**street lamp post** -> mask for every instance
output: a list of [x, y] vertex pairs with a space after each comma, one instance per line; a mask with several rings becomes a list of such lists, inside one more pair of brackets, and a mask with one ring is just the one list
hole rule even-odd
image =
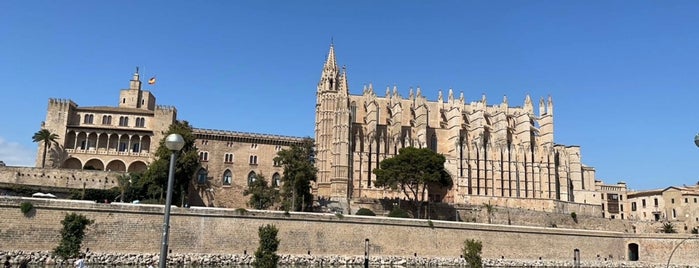
[[369, 238], [365, 239], [365, 255], [364, 264], [364, 268], [368, 268], [369, 266]]
[[185, 143], [185, 142], [182, 136], [178, 134], [171, 134], [166, 137], [165, 144], [166, 146], [171, 152], [170, 162], [168, 176], [168, 183], [166, 195], [166, 200], [164, 216], [163, 229], [162, 242], [159, 265], [159, 268], [165, 268], [167, 260], [169, 226], [170, 212], [172, 200], [172, 195], [174, 180], [174, 171], [176, 159], [176, 153], [182, 149]]

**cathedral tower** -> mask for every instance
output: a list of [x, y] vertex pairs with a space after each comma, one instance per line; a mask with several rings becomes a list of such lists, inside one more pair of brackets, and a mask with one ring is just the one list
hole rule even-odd
[[315, 139], [316, 153], [316, 167], [318, 168], [317, 195], [330, 198], [337, 201], [346, 200], [348, 190], [349, 164], [349, 138], [350, 116], [348, 98], [349, 93], [346, 74], [346, 70], [340, 71], [336, 62], [334, 50], [334, 45], [331, 44], [321, 75], [317, 88]]

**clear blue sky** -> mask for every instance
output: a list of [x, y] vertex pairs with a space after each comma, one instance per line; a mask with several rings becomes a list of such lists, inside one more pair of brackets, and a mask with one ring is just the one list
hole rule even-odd
[[463, 91], [468, 101], [478, 100], [484, 92], [490, 104], [498, 104], [506, 94], [511, 105], [521, 105], [527, 93], [535, 99], [552, 95], [555, 105], [555, 142], [581, 146], [584, 164], [597, 168], [597, 178], [609, 183], [625, 180], [632, 189], [649, 189], [696, 183], [699, 179], [699, 149], [692, 143], [699, 127], [699, 1], [29, 1], [7, 0], [0, 2], [0, 136], [0, 159], [11, 165], [32, 165], [37, 146], [30, 139], [45, 117], [48, 98], [70, 98], [81, 106], [117, 105], [119, 89], [126, 88], [136, 66], [140, 66], [144, 79], [157, 74], [157, 85], [144, 87], [155, 94], [159, 103], [178, 107], [178, 118], [190, 121], [195, 127], [300, 136], [313, 136], [315, 90], [331, 38], [335, 44], [338, 62], [347, 66], [351, 93], [360, 94], [363, 84], [372, 83], [381, 97], [387, 85], [396, 85], [405, 97], [410, 87], [420, 86], [428, 99], [436, 100], [438, 89]]

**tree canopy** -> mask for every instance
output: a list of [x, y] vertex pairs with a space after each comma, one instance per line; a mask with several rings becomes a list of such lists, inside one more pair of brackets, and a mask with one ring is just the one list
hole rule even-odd
[[257, 175], [255, 179], [248, 187], [248, 189], [244, 190], [244, 196], [251, 195], [251, 196], [248, 202], [248, 205], [257, 209], [266, 209], [272, 206], [279, 198], [279, 191], [269, 186], [266, 179], [261, 175]]
[[[194, 174], [200, 167], [200, 163], [197, 149], [195, 145], [195, 137], [193, 133], [192, 128], [187, 121], [178, 121], [170, 125], [165, 137], [173, 133], [179, 134], [183, 137], [185, 144], [181, 150], [176, 153], [175, 178], [173, 192], [173, 200], [179, 200], [183, 199], [187, 192], [189, 183]], [[134, 187], [139, 189], [139, 195], [150, 199], [154, 199], [159, 195], [158, 199], [162, 199], [162, 195], [166, 189], [169, 169], [169, 164], [171, 152], [165, 145], [165, 138], [160, 141], [156, 154], [156, 160], [150, 164], [148, 170], [141, 176], [135, 176], [138, 180], [134, 183]]]
[[278, 152], [274, 160], [282, 165], [284, 169], [282, 179], [282, 200], [286, 210], [300, 211], [305, 210], [312, 206], [313, 197], [311, 193], [311, 182], [315, 182], [317, 170], [313, 163], [314, 151], [313, 152], [314, 143], [312, 139], [306, 137], [299, 146], [295, 144]]
[[46, 129], [42, 129], [38, 131], [32, 136], [33, 143], [34, 142], [43, 142], [44, 147], [42, 159], [42, 166], [40, 167], [44, 168], [45, 166], [47, 152], [50, 147], [51, 147], [51, 144], [55, 144], [57, 140], [59, 137], [57, 134], [53, 133]]
[[375, 186], [402, 191], [408, 199], [412, 201], [418, 209], [419, 214], [419, 205], [425, 200], [425, 193], [431, 187], [444, 187], [449, 188], [453, 185], [453, 181], [451, 177], [444, 168], [445, 158], [444, 156], [426, 148], [419, 149], [412, 147], [407, 147], [399, 150], [399, 154], [393, 157], [385, 159], [381, 161], [379, 167], [372, 172], [376, 175]]

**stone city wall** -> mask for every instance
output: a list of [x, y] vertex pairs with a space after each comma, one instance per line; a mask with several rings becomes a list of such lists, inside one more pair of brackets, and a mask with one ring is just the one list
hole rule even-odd
[[[483, 241], [483, 257], [492, 259], [571, 260], [575, 249], [580, 249], [581, 260], [626, 260], [628, 243], [638, 243], [641, 261], [664, 263], [672, 248], [685, 237], [681, 235], [647, 234], [643, 235], [614, 232], [516, 226], [489, 224], [403, 219], [326, 214], [249, 211], [242, 213], [237, 210], [193, 207], [172, 209], [170, 247], [173, 254], [192, 253], [223, 254], [252, 254], [258, 245], [257, 228], [266, 224], [275, 224], [279, 230], [280, 254], [362, 256], [364, 251], [364, 239], [369, 238], [372, 256], [459, 257], [465, 239], [475, 239]], [[158, 253], [161, 243], [163, 208], [157, 205], [105, 204], [77, 201], [10, 197], [0, 197], [0, 250], [52, 250], [60, 240], [61, 221], [68, 212], [80, 213], [95, 221], [87, 230], [83, 248], [90, 248], [90, 252], [131, 253]], [[688, 263], [696, 262], [693, 252], [699, 250], [698, 240], [689, 240], [674, 254], [673, 263], [681, 262]], [[35, 209], [28, 215], [23, 215], [18, 206], [24, 201], [33, 202]]]
[[117, 176], [123, 173], [91, 170], [57, 169], [47, 168], [21, 167], [0, 167], [0, 184], [32, 186], [39, 188], [47, 192], [56, 190], [63, 191], [67, 188], [74, 189], [110, 189], [118, 186]]

